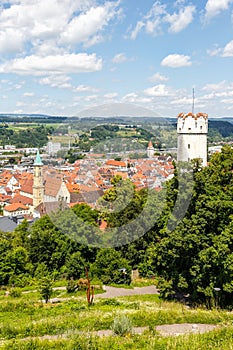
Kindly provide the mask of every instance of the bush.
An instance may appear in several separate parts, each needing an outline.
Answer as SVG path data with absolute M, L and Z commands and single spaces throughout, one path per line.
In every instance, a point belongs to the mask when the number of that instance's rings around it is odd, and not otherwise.
M 83 278 L 80 278 L 77 282 L 78 290 L 86 290 L 88 286 L 88 280 Z
M 115 318 L 111 328 L 114 333 L 121 336 L 125 336 L 127 334 L 131 334 L 132 332 L 132 325 L 131 321 L 127 316 L 123 315 L 122 315 Z
M 114 298 L 108 298 L 110 299 L 101 300 L 99 304 L 102 305 L 115 306 L 119 306 L 123 304 Z
M 18 288 L 13 288 L 9 291 L 9 295 L 12 297 L 21 297 L 22 293 L 20 289 Z
M 53 280 L 48 276 L 43 278 L 39 281 L 39 291 L 42 298 L 43 299 L 45 299 L 45 302 L 46 304 L 51 297 L 53 292 L 52 284 L 53 286 Z
M 78 287 L 76 282 L 72 279 L 68 281 L 66 289 L 67 289 L 67 293 L 71 293 L 75 292 L 75 291 Z

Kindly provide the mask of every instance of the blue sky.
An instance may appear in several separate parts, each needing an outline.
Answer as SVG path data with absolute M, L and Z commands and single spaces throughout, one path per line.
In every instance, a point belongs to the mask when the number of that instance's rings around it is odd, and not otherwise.
M 207 112 L 210 117 L 233 116 L 233 0 L 188 1 L 184 0 L 171 1 L 131 0 L 102 1 L 97 0 L 2 0 L 0 4 L 0 113 L 40 113 L 69 116 L 91 114 L 92 112 L 82 112 L 104 105 L 110 115 L 135 113 L 135 109 L 130 109 L 131 104 L 149 109 L 155 116 L 174 117 L 181 112 L 189 112 L 192 108 L 192 90 L 195 89 L 195 112 Z

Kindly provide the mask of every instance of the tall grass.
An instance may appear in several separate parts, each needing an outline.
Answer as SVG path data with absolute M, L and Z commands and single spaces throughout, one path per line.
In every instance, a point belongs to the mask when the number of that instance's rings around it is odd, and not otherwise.
M 124 337 L 120 336 L 115 336 L 103 337 L 79 335 L 66 339 L 34 339 L 21 341 L 19 340 L 13 340 L 6 343 L 1 347 L 4 350 L 31 350 L 35 349 L 42 350 L 58 349 L 69 350 L 110 350 L 120 350 L 124 349 L 141 350 L 214 350 L 229 350 L 233 349 L 233 328 L 229 327 L 215 330 L 205 334 L 195 334 L 173 337 L 166 337 L 162 338 L 155 334 L 147 332 L 141 335 L 132 335 Z
M 88 308 L 84 294 L 77 296 L 77 299 L 69 299 L 56 304 L 41 304 L 38 293 L 29 293 L 26 300 L 24 293 L 21 297 L 16 298 L 0 296 L 0 311 L 1 315 L 0 336 L 0 349 L 66 349 L 70 350 L 79 349 L 146 349 L 150 350 L 167 349 L 197 350 L 216 349 L 226 350 L 233 349 L 233 314 L 226 311 L 198 309 L 188 309 L 183 305 L 176 303 L 162 302 L 157 295 L 142 295 L 105 299 L 96 299 L 94 305 Z M 162 337 L 154 330 L 157 325 L 174 323 L 197 323 L 220 324 L 220 328 L 205 334 L 196 334 L 174 337 Z M 114 320 L 123 315 L 128 319 L 133 327 L 148 327 L 142 335 L 135 334 L 124 336 L 111 336 L 100 338 L 94 335 L 94 331 L 111 329 Z M 34 337 L 44 337 L 52 339 L 34 339 Z

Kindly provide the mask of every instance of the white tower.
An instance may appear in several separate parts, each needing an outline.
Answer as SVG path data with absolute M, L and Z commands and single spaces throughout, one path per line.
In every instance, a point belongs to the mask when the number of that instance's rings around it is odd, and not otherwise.
M 154 156 L 154 154 L 155 150 L 153 146 L 152 141 L 149 141 L 147 149 L 147 157 L 149 158 L 153 158 Z
M 178 115 L 177 128 L 178 139 L 177 142 L 177 161 L 185 161 L 187 162 L 193 159 L 197 158 L 201 159 L 203 167 L 207 165 L 207 145 L 208 123 L 208 115 L 205 113 L 196 113 L 198 114 L 190 113 L 187 114 L 181 113 Z

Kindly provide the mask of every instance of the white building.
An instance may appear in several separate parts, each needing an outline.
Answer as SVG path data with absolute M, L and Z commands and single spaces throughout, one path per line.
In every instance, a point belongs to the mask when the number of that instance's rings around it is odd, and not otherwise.
M 202 160 L 202 165 L 205 166 L 207 165 L 207 145 L 208 123 L 208 115 L 205 113 L 196 113 L 198 114 L 190 113 L 187 114 L 181 113 L 178 115 L 177 128 L 177 132 L 178 136 L 177 143 L 177 161 L 185 161 L 187 162 L 193 159 L 198 158 Z
M 154 154 L 155 150 L 153 146 L 152 141 L 149 141 L 147 149 L 147 157 L 149 158 L 153 158 L 154 156 Z
M 53 142 L 49 141 L 47 144 L 47 153 L 52 156 L 56 155 L 58 151 L 62 150 L 61 149 L 61 143 L 59 142 Z

